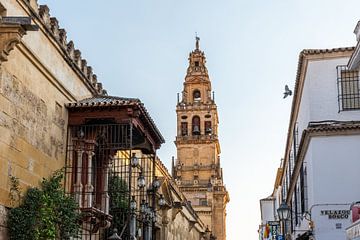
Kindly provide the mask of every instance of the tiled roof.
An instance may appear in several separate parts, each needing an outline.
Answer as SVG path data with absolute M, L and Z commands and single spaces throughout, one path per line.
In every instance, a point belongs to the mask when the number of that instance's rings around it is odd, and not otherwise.
M 146 109 L 144 105 L 139 99 L 135 98 L 129 98 L 113 96 L 103 95 L 99 95 L 94 97 L 84 99 L 76 102 L 70 103 L 69 103 L 65 106 L 70 109 L 82 108 L 101 107 L 124 106 L 137 106 L 140 110 L 142 112 L 143 116 L 148 123 L 150 124 L 161 143 L 164 143 L 165 141 L 162 135 L 159 130 L 155 124 L 155 123 Z
M 70 103 L 66 106 L 69 108 L 85 107 L 102 106 L 122 106 L 129 105 L 142 104 L 140 100 L 136 98 L 128 98 L 113 96 L 100 95 L 98 96 L 84 99 L 77 102 Z
M 336 131 L 353 130 L 360 129 L 360 121 L 326 121 L 324 122 L 311 122 L 309 123 L 309 127 L 305 130 L 308 132 L 331 132 Z
M 330 53 L 339 52 L 354 51 L 355 47 L 339 47 L 341 48 L 324 49 L 305 49 L 300 53 L 302 54 L 311 55 L 315 54 Z

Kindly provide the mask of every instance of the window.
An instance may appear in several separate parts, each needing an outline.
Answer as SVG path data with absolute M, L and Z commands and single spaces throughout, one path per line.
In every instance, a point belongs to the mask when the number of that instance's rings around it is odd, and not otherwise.
M 192 120 L 192 134 L 195 135 L 200 135 L 200 117 L 196 116 L 194 116 Z
M 193 100 L 196 101 L 200 101 L 201 99 L 201 95 L 199 90 L 195 90 L 193 93 Z
M 199 65 L 199 61 L 195 61 L 195 67 L 198 67 Z
M 337 79 L 338 91 L 339 111 L 353 110 L 360 109 L 360 102 L 359 79 L 359 72 L 357 71 L 349 71 L 346 66 L 337 66 L 337 70 L 338 74 Z
M 186 122 L 181 122 L 181 135 L 183 136 L 187 136 L 188 134 L 188 123 Z
M 307 181 L 306 168 L 303 163 L 300 170 L 300 197 L 301 211 L 299 211 L 303 214 L 306 212 L 307 208 Z
M 209 135 L 212 134 L 211 121 L 205 121 L 205 134 Z
M 199 198 L 199 205 L 202 206 L 207 206 L 208 204 L 207 199 L 205 198 Z

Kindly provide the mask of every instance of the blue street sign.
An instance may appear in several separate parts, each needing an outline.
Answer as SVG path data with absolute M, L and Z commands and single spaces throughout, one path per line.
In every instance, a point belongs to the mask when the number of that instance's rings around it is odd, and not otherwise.
M 284 239 L 283 235 L 277 235 L 277 240 L 284 240 Z

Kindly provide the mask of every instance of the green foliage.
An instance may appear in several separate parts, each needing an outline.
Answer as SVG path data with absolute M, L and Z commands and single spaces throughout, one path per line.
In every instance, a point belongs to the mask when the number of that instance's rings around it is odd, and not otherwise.
M 11 209 L 9 213 L 8 224 L 10 239 L 35 240 L 44 240 L 69 239 L 78 235 L 79 229 L 80 214 L 78 211 L 78 207 L 74 200 L 70 197 L 65 195 L 61 182 L 62 183 L 63 176 L 62 171 L 57 171 L 48 179 L 43 179 L 40 188 L 30 188 L 26 193 L 20 206 L 15 208 Z
M 17 177 L 11 175 L 9 178 L 10 178 L 10 190 L 9 194 L 10 204 L 12 206 L 14 206 L 20 203 L 21 197 L 21 192 L 19 180 Z
M 129 208 L 128 203 L 129 205 L 129 192 L 128 185 L 123 179 L 118 176 L 114 175 L 112 175 L 109 179 L 109 188 L 108 186 L 110 201 L 110 211 L 109 213 L 113 216 L 112 223 L 112 228 L 117 228 L 120 232 L 123 227 L 125 223 L 127 215 Z

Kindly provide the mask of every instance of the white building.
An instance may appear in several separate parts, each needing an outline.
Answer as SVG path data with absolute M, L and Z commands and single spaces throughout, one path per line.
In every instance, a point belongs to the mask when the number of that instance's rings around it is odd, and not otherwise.
M 352 203 L 360 200 L 360 188 L 357 186 L 360 166 L 360 100 L 359 79 L 360 49 L 359 45 L 355 48 L 342 48 L 319 50 L 305 50 L 300 53 L 287 139 L 279 186 L 281 193 L 277 201 L 285 201 L 291 209 L 291 215 L 290 220 L 287 224 L 287 232 L 295 239 L 337 240 L 346 238 L 346 229 L 351 225 L 351 213 L 350 208 Z M 359 41 L 359 37 L 357 25 L 356 32 Z
M 279 185 L 280 181 L 280 177 L 282 173 L 282 168 L 278 169 L 273 193 L 268 197 L 260 200 L 261 223 L 260 223 L 258 231 L 260 240 L 272 239 L 276 239 L 276 237 L 280 232 L 280 223 L 277 214 L 277 209 L 279 208 L 281 197 L 281 191 Z

